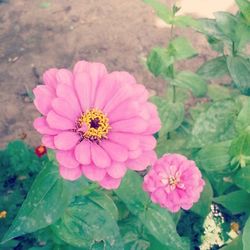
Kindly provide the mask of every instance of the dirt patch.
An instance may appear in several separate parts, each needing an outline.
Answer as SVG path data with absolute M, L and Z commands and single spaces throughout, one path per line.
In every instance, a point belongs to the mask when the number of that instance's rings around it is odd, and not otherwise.
M 71 68 L 75 62 L 82 59 L 101 62 L 105 64 L 109 71 L 118 70 L 125 70 L 134 75 L 139 82 L 143 83 L 150 89 L 159 92 L 166 89 L 163 81 L 154 79 L 146 69 L 143 60 L 152 47 L 166 44 L 170 35 L 169 28 L 160 28 L 155 25 L 155 16 L 151 8 L 139 0 L 84 0 L 80 1 L 68 0 L 42 1 L 36 0 L 12 0 L 0 4 L 0 83 L 1 90 L 0 95 L 0 147 L 4 146 L 11 139 L 24 138 L 32 145 L 40 144 L 40 138 L 32 127 L 33 119 L 39 115 L 25 92 L 30 91 L 41 82 L 41 74 L 50 67 L 62 67 Z M 201 54 L 198 58 L 182 63 L 181 68 L 196 69 L 204 60 L 212 55 L 204 38 L 198 34 L 186 29 L 184 30 L 177 30 L 177 34 L 187 35 Z

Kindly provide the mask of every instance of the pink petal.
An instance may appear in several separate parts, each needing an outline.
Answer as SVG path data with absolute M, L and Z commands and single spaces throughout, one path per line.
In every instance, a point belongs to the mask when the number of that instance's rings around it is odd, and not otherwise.
M 62 130 L 65 130 L 74 129 L 75 125 L 75 123 L 73 121 L 63 117 L 59 115 L 53 111 L 50 111 L 47 116 L 47 118 L 46 120 L 48 124 L 51 128 Z
M 74 152 L 72 150 L 70 151 L 57 151 L 56 154 L 56 158 L 58 161 L 60 165 L 62 165 L 67 168 L 75 168 L 79 166 L 78 160 L 77 162 L 74 156 Z
M 157 158 L 156 153 L 153 151 L 146 151 L 137 158 L 132 160 L 128 160 L 126 163 L 126 166 L 131 169 L 134 170 L 140 171 L 145 169 L 148 167 L 146 166 L 152 165 L 154 164 Z
M 38 85 L 33 91 L 33 92 L 35 96 L 34 103 L 39 112 L 43 114 L 43 115 L 47 115 L 51 108 L 51 103 L 53 99 L 54 95 L 53 94 L 47 86 L 43 85 Z
M 57 82 L 61 84 L 65 84 L 71 86 L 73 86 L 73 76 L 71 72 L 69 70 L 65 69 L 60 69 L 59 71 L 58 69 L 56 76 Z
M 120 104 L 130 97 L 132 96 L 133 90 L 131 86 L 129 85 L 124 85 L 120 87 L 108 101 L 103 109 L 104 112 L 108 114 L 112 111 Z
M 123 133 L 115 132 L 111 131 L 108 135 L 108 139 L 114 142 L 124 146 L 128 148 L 130 150 L 134 150 L 138 148 L 139 146 L 139 141 L 138 137 L 134 134 Z
M 59 133 L 60 131 L 58 130 L 49 128 L 49 127 L 46 121 L 45 117 L 40 117 L 35 119 L 33 125 L 34 127 L 39 133 L 49 135 L 55 135 Z
M 97 108 L 103 110 L 103 109 L 106 104 L 115 94 L 120 87 L 120 86 L 113 78 L 113 74 L 111 73 L 112 74 L 105 75 L 98 86 L 96 93 L 95 102 L 93 105 Z
M 138 116 L 139 111 L 139 107 L 138 102 L 132 101 L 124 101 L 124 102 L 119 105 L 120 106 L 113 108 L 115 109 L 111 111 L 108 116 L 111 123 L 116 121 L 123 120 L 124 120 Z
M 104 168 L 109 167 L 111 164 L 111 160 L 110 158 L 103 148 L 101 148 L 98 144 L 92 143 L 91 146 L 91 157 L 94 164 L 99 167 Z
M 59 84 L 56 89 L 57 96 L 62 98 L 68 101 L 73 109 L 78 113 L 82 113 L 82 111 L 76 95 L 73 88 L 65 84 Z
M 70 150 L 76 145 L 80 138 L 75 132 L 71 132 L 67 131 L 69 132 L 63 132 L 54 137 L 54 143 L 57 149 L 64 150 Z
M 88 74 L 83 72 L 79 73 L 78 72 L 75 76 L 74 83 L 75 88 L 78 98 L 79 102 L 81 105 L 81 107 L 84 112 L 90 109 L 91 105 L 91 82 Z
M 55 149 L 54 140 L 54 136 L 46 135 L 42 137 L 42 143 L 44 146 L 48 148 Z
M 118 144 L 110 142 L 111 141 L 104 140 L 106 141 L 101 142 L 101 146 L 108 154 L 113 161 L 123 162 L 127 160 L 128 156 L 128 150 L 124 147 Z
M 99 63 L 89 63 L 85 61 L 81 61 L 77 63 L 74 68 L 74 74 L 83 73 L 87 73 L 88 76 L 90 81 L 91 89 L 89 97 L 90 98 L 89 100 L 92 105 L 95 101 L 96 91 L 99 84 L 99 83 L 106 74 L 107 76 L 107 71 L 105 66 L 103 64 Z
M 50 87 L 54 90 L 55 90 L 57 85 L 56 74 L 58 70 L 59 69 L 53 68 L 52 68 L 48 70 L 43 74 L 43 80 L 44 84 Z
M 108 175 L 106 175 L 99 183 L 102 187 L 109 190 L 112 189 L 117 189 L 119 186 L 121 182 L 121 179 L 120 178 L 116 179 L 111 177 Z
M 147 124 L 144 119 L 138 118 L 133 118 L 135 119 L 131 119 L 119 121 L 111 124 L 112 130 L 115 131 L 124 132 L 139 133 L 144 132 L 147 128 Z
M 138 148 L 138 149 L 131 151 L 129 151 L 129 159 L 134 159 L 139 157 L 142 153 L 143 152 L 141 148 Z
M 78 61 L 75 65 L 73 71 L 74 74 L 81 72 L 87 72 L 89 67 L 89 65 L 90 63 L 86 61 L 82 60 L 83 61 Z
M 122 178 L 125 174 L 127 170 L 127 169 L 125 165 L 126 164 L 115 162 L 113 162 L 111 166 L 108 169 L 107 167 L 107 172 L 109 175 L 110 176 L 114 178 Z
M 80 167 L 72 168 L 67 168 L 63 166 L 60 165 L 59 168 L 60 175 L 65 179 L 73 181 L 81 177 L 82 173 Z
M 104 177 L 106 174 L 106 170 L 101 168 L 99 168 L 93 165 L 81 165 L 81 169 L 83 174 L 89 179 L 92 181 L 101 181 Z
M 123 85 L 127 84 L 132 85 L 136 84 L 136 81 L 134 77 L 127 72 L 123 71 L 114 71 L 116 72 L 112 72 L 113 76 L 114 79 L 118 82 L 122 83 Z
M 147 151 L 151 150 L 155 148 L 157 143 L 156 138 L 155 140 L 154 136 L 148 135 L 149 136 L 144 135 L 146 136 L 142 136 L 138 137 L 140 138 L 140 145 L 143 150 Z
M 91 163 L 90 145 L 90 142 L 84 140 L 78 144 L 75 149 L 75 157 L 77 160 L 79 162 L 84 165 L 87 165 Z
M 55 112 L 60 115 L 72 121 L 75 121 L 80 115 L 80 113 L 79 113 L 70 106 L 72 105 L 68 103 L 65 99 L 61 98 L 55 98 L 52 103 L 52 106 Z

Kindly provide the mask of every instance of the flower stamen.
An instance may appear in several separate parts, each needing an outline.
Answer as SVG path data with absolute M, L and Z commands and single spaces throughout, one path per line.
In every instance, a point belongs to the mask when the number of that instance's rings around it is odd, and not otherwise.
M 77 131 L 80 135 L 82 140 L 85 139 L 92 141 L 96 141 L 98 142 L 103 139 L 107 139 L 107 135 L 111 128 L 109 124 L 109 120 L 105 114 L 101 111 L 97 109 L 90 109 L 90 110 L 82 114 L 80 118 L 77 121 Z

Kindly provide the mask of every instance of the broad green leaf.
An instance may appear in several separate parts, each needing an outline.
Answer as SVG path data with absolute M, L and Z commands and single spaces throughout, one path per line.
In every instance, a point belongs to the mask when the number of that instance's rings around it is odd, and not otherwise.
M 231 141 L 224 141 L 226 142 L 222 142 L 205 146 L 198 152 L 196 160 L 198 165 L 207 172 L 221 172 L 230 170 L 230 164 L 231 158 L 229 153 L 229 149 L 231 144 Z
M 230 90 L 227 88 L 223 86 L 216 84 L 209 84 L 208 87 L 208 91 L 207 93 L 208 97 L 215 101 L 226 99 L 228 99 L 230 96 Z
M 168 102 L 163 99 L 159 97 L 155 97 L 152 99 L 158 108 L 158 110 L 162 123 L 162 128 L 161 130 L 162 134 L 168 132 L 170 132 L 174 130 L 180 126 L 183 121 L 185 113 L 184 109 L 184 105 L 181 103 L 174 103 Z
M 216 174 L 213 172 L 207 172 L 207 177 L 208 177 L 211 184 L 213 188 L 214 194 L 216 196 L 220 196 L 224 194 L 227 190 L 231 190 L 232 187 L 235 188 L 235 186 L 232 182 L 232 180 L 231 175 L 227 176 L 220 174 Z
M 213 50 L 218 52 L 222 54 L 223 54 L 224 50 L 224 41 L 216 38 L 212 36 L 208 35 L 207 36 L 207 40 L 209 44 Z
M 237 173 L 233 176 L 233 180 L 236 185 L 249 193 L 250 193 L 250 166 L 247 166 L 244 168 L 239 169 Z
M 197 71 L 197 74 L 207 79 L 212 79 L 221 77 L 229 73 L 228 70 L 227 66 L 226 57 L 224 56 L 220 56 L 222 57 L 217 57 L 211 60 L 206 61 Z
M 194 212 L 204 218 L 207 216 L 211 209 L 211 206 L 213 194 L 213 190 L 211 185 L 208 179 L 205 179 L 205 183 L 206 183 L 204 188 L 201 194 L 199 201 L 196 203 L 194 205 L 191 209 L 192 212 Z
M 243 246 L 243 250 L 249 250 L 250 242 L 250 236 L 249 238 L 250 232 L 250 219 L 249 217 L 244 227 L 242 238 Z
M 115 192 L 118 196 L 126 205 L 132 214 L 136 215 L 144 225 L 149 232 L 151 234 L 159 241 L 164 245 L 174 250 L 176 246 L 178 250 L 186 250 L 190 249 L 182 242 L 181 238 L 177 233 L 175 224 L 172 217 L 169 212 L 165 209 L 161 208 L 157 205 L 150 204 L 150 200 L 148 196 L 142 189 L 142 179 L 136 172 L 128 171 L 121 184 L 119 188 Z
M 187 242 L 182 241 L 181 237 L 177 234 L 176 230 L 176 226 L 171 215 L 170 214 L 166 209 L 161 208 L 157 205 L 153 204 L 151 204 L 144 213 L 140 214 L 139 218 L 144 225 L 147 229 L 157 240 L 171 249 L 186 250 L 190 249 L 189 248 L 188 244 L 185 243 Z
M 231 192 L 228 194 L 224 195 L 214 198 L 213 199 L 214 202 L 219 204 L 226 208 L 227 209 L 233 214 L 237 214 L 245 212 L 250 212 L 250 194 L 244 191 L 245 190 L 240 190 L 238 191 Z
M 216 19 L 216 23 L 218 27 L 221 31 L 224 34 L 230 39 L 233 41 L 235 41 L 235 33 L 237 25 L 237 21 L 236 17 L 231 14 L 227 12 L 218 12 L 214 13 Z
M 24 202 L 11 226 L 5 235 L 2 241 L 5 242 L 11 239 L 24 234 L 33 232 L 45 227 L 53 223 L 58 219 L 59 219 L 70 202 L 72 196 L 72 192 L 71 183 L 62 179 L 59 175 L 57 167 L 48 162 L 36 178 Z
M 196 50 L 192 47 L 191 43 L 184 37 L 177 37 L 170 42 L 168 46 L 169 54 L 172 55 L 175 59 L 176 60 L 181 60 L 191 58 L 197 55 L 197 54 Z
M 168 132 L 172 131 L 179 127 L 183 121 L 185 112 L 184 109 L 184 105 L 181 103 L 172 103 L 168 102 L 162 98 L 160 97 L 155 96 L 151 98 L 152 102 L 156 104 L 158 110 L 162 125 L 162 127 L 160 131 L 160 135 L 164 135 Z
M 163 76 L 168 72 L 169 68 L 173 63 L 174 61 L 174 57 L 170 55 L 169 54 L 167 49 L 163 48 L 154 48 L 150 53 L 147 59 L 147 64 L 148 68 L 153 75 L 156 76 L 163 75 Z
M 248 22 L 249 25 L 250 23 L 250 4 L 249 0 L 236 0 L 237 5 L 238 5 L 240 10 Z
M 178 73 L 175 78 L 171 83 L 172 84 L 179 87 L 188 89 L 189 90 L 193 93 L 194 96 L 199 97 L 204 96 L 206 93 L 207 89 L 207 85 L 206 83 L 201 77 L 194 73 L 187 71 L 183 71 L 179 73 Z
M 125 250 L 136 249 L 144 250 L 148 249 L 150 245 L 149 241 L 145 239 L 145 235 L 143 235 L 142 230 L 143 226 L 141 222 L 139 221 L 137 217 L 133 216 L 131 216 L 125 220 L 121 221 L 119 225 L 121 235 L 123 239 L 124 247 Z
M 118 220 L 118 210 L 116 206 L 111 197 L 104 193 L 105 192 L 99 191 L 97 192 L 92 192 L 89 196 L 88 194 L 88 198 L 97 204 L 105 210 L 106 210 L 107 213 L 110 213 L 113 218 L 113 219 Z
M 140 213 L 144 212 L 145 207 L 149 202 L 150 201 L 148 196 L 142 189 L 142 178 L 136 172 L 128 171 L 123 179 L 121 184 L 120 186 L 115 192 L 120 199 L 125 203 L 128 208 L 134 215 L 138 215 Z
M 220 40 L 224 38 L 224 36 L 222 32 L 217 25 L 215 19 L 201 18 L 203 19 L 199 19 L 200 25 L 200 29 L 199 27 L 198 31 L 210 37 L 212 37 Z
M 60 238 L 69 244 L 76 247 L 80 247 L 84 248 L 89 249 L 96 243 L 102 243 L 106 248 L 104 249 L 123 249 L 123 245 L 121 239 L 118 226 L 112 216 L 99 206 L 91 201 L 90 199 L 83 197 L 78 197 L 65 211 L 62 217 L 55 223 L 51 227 L 54 233 Z
M 239 236 L 227 245 L 221 248 L 221 250 L 239 250 L 243 249 L 243 246 L 242 239 L 241 235 Z
M 161 3 L 155 0 L 145 0 L 143 1 L 153 7 L 156 12 L 157 15 L 164 21 L 169 24 L 170 23 L 171 23 L 173 18 L 173 14 L 171 10 L 167 7 L 167 5 Z
M 227 63 L 230 74 L 238 89 L 244 94 L 250 94 L 250 62 L 246 59 L 240 56 L 238 56 L 232 57 L 234 56 L 230 56 L 228 57 L 227 58 Z
M 247 130 L 239 136 L 233 140 L 232 144 L 231 145 L 230 150 L 229 152 L 232 157 L 234 157 L 235 160 L 238 161 L 241 167 L 245 167 L 249 162 L 250 164 L 250 127 L 249 130 Z
M 198 29 L 200 28 L 200 23 L 199 21 L 195 19 L 190 16 L 179 16 L 179 15 L 174 17 L 172 23 L 177 26 L 180 27 L 190 27 Z
M 248 98 L 243 102 L 243 106 L 236 120 L 235 125 L 236 128 L 239 133 L 243 132 L 243 131 L 249 127 L 250 127 L 250 97 L 246 97 Z
M 238 108 L 233 100 L 225 100 L 221 101 L 215 102 L 204 112 L 200 113 L 194 124 L 192 131 L 192 137 L 187 147 L 193 147 L 197 148 L 202 147 L 206 145 L 216 143 L 222 141 L 229 140 L 233 138 L 235 134 L 235 130 L 233 124 L 238 112 Z

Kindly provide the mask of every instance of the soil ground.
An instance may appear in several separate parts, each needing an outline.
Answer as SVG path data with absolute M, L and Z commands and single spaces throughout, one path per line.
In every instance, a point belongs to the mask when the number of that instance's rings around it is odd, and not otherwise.
M 0 137 L 0 148 L 12 139 L 25 139 L 30 145 L 38 145 L 40 141 L 39 134 L 32 128 L 33 119 L 39 115 L 34 106 L 27 95 L 36 85 L 41 83 L 42 72 L 51 67 L 62 67 L 71 68 L 73 64 L 79 60 L 98 61 L 104 63 L 109 71 L 118 70 L 126 70 L 135 76 L 138 82 L 145 84 L 149 90 L 164 93 L 165 85 L 163 81 L 153 78 L 147 70 L 144 64 L 144 60 L 151 48 L 167 44 L 170 34 L 169 28 L 162 26 L 156 18 L 150 6 L 144 4 L 142 0 L 55 0 L 51 1 L 31 0 L 13 0 L 7 1 L 0 0 Z M 197 58 L 188 61 L 181 64 L 182 68 L 194 70 L 206 60 L 215 55 L 209 49 L 204 37 L 188 29 L 177 29 L 174 34 L 181 34 L 188 37 L 200 54 Z M 216 1 L 206 0 L 210 7 L 209 12 L 222 9 L 216 9 Z M 225 0 L 224 10 L 230 7 L 232 0 Z M 181 0 L 184 6 L 190 6 L 186 4 L 187 0 Z M 211 17 L 211 13 L 204 13 L 204 7 L 203 14 Z

